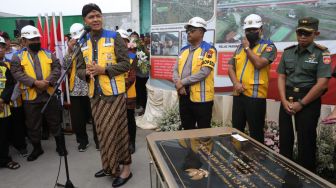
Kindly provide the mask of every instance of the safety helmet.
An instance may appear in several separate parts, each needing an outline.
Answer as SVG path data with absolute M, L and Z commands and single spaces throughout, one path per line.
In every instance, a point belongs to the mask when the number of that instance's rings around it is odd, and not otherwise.
M 190 26 L 196 27 L 199 28 L 204 28 L 206 30 L 207 23 L 206 22 L 203 18 L 198 17 L 194 17 L 190 19 L 188 23 L 189 24 L 187 24 L 183 27 L 186 29 Z
M 129 39 L 129 35 L 127 31 L 122 29 L 118 29 L 117 31 L 120 35 L 121 37 L 125 39 Z
M 79 39 L 79 37 L 83 34 L 84 30 L 84 26 L 82 24 L 78 23 L 75 23 L 71 25 L 70 30 L 71 38 L 75 39 Z
M 244 30 L 248 28 L 260 28 L 263 24 L 262 25 L 262 20 L 260 16 L 255 14 L 251 14 L 247 16 L 244 21 L 244 25 L 243 28 Z
M 30 39 L 38 37 L 42 37 L 41 36 L 38 29 L 36 27 L 29 25 L 26 26 L 21 29 L 21 37 L 23 38 Z
M 4 38 L 0 36 L 0 43 L 5 44 L 6 44 L 5 39 Z

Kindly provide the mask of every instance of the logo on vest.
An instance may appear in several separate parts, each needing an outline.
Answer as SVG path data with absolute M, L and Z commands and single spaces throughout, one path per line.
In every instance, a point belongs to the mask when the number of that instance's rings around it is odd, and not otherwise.
M 106 60 L 111 61 L 112 59 L 112 53 L 107 53 L 106 56 Z

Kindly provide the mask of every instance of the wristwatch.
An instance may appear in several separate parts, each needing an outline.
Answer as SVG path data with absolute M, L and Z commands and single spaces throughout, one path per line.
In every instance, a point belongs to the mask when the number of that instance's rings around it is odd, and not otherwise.
M 244 49 L 246 52 L 249 48 L 250 47 L 245 47 Z

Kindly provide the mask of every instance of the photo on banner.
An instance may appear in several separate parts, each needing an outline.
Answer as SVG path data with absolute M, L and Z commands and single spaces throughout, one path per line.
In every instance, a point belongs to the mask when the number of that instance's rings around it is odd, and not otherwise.
M 211 44 L 212 45 L 214 45 L 215 35 L 215 30 L 212 30 L 211 29 L 207 30 L 204 34 L 204 36 L 203 40 Z M 180 48 L 184 47 L 184 46 L 188 45 L 187 37 L 187 33 L 184 31 L 182 31 L 181 34 L 181 44 Z
M 168 32 L 155 32 L 151 33 L 151 55 L 154 56 L 177 56 L 179 51 L 179 32 L 177 31 L 170 31 Z
M 214 14 L 214 0 L 158 0 L 152 0 L 152 25 L 170 24 L 181 23 L 186 23 L 191 18 L 197 16 L 201 17 L 206 20 L 210 20 Z
M 319 29 L 321 33 L 317 40 L 336 40 L 336 14 L 335 9 L 336 3 L 328 3 L 328 1 L 308 0 L 309 1 L 275 0 L 271 1 L 263 0 L 252 1 L 244 0 L 234 1 L 218 0 L 216 13 L 217 17 L 216 39 L 216 43 L 232 43 L 239 42 L 244 34 L 242 28 L 244 18 L 250 14 L 256 13 L 262 17 L 263 21 L 263 32 L 264 38 L 268 38 L 274 42 L 289 42 L 296 41 L 296 35 L 295 31 L 297 26 L 297 20 L 302 17 L 311 16 L 320 20 Z

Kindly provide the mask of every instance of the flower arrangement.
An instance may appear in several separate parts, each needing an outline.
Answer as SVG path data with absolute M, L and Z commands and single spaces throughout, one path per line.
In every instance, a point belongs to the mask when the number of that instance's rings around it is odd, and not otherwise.
M 170 131 L 174 131 L 179 130 L 179 129 L 181 125 L 181 121 L 178 108 L 178 105 L 176 105 L 170 108 L 164 109 L 163 114 L 163 115 L 157 118 L 156 122 L 158 126 L 159 127 L 155 130 L 158 131 L 163 131 L 161 132 Z M 223 122 L 214 120 L 211 120 L 211 127 L 213 128 L 218 127 L 231 126 L 229 125 L 224 125 Z
M 131 38 L 129 44 L 128 44 L 129 46 L 127 47 L 135 48 L 137 49 L 136 56 L 137 54 L 138 63 L 137 61 L 137 66 L 142 73 L 142 74 L 146 74 L 148 73 L 150 68 L 150 64 L 149 57 L 150 55 L 143 42 L 141 39 Z
M 158 126 L 157 131 L 176 131 L 180 129 L 181 123 L 178 107 L 178 105 L 173 106 L 173 107 L 165 109 L 164 110 L 161 117 L 157 118 L 156 122 Z
M 336 138 L 333 137 L 336 135 L 336 128 L 335 126 L 325 125 L 319 125 L 318 129 L 317 146 L 317 150 L 316 154 L 317 160 L 317 173 L 323 177 L 331 181 L 332 182 L 336 183 Z
M 279 153 L 279 128 L 276 122 L 274 121 L 267 121 L 266 119 L 265 124 L 264 131 L 265 135 L 264 144 L 268 147 L 272 149 L 278 153 Z

